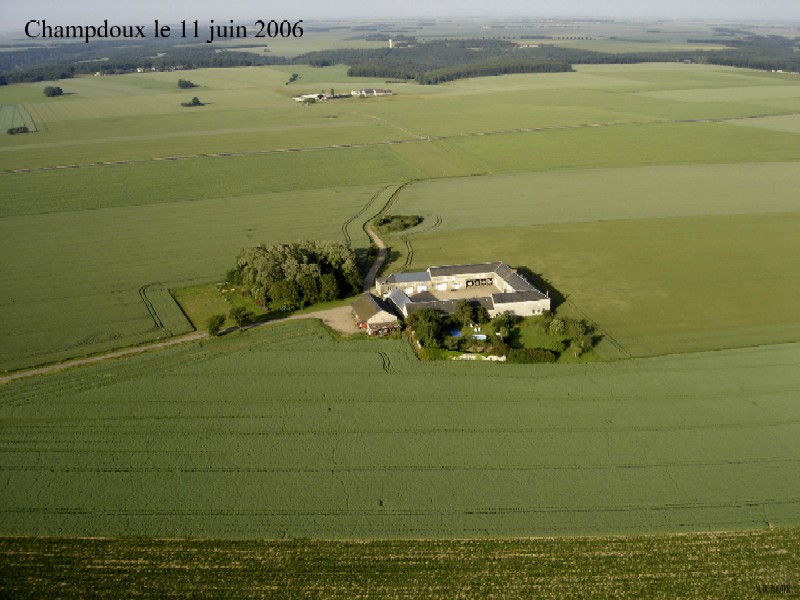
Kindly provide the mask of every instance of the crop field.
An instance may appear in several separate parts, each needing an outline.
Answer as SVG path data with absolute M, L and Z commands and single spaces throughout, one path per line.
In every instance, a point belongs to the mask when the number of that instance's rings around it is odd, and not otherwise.
M 244 247 L 275 239 L 292 240 L 313 237 L 342 240 L 344 223 L 369 203 L 381 187 L 364 186 L 295 192 L 253 194 L 235 198 L 201 197 L 194 200 L 10 216 L 0 220 L 0 228 L 5 247 L 3 273 L 15 284 L 4 289 L 1 303 L 8 330 L 0 351 L 0 366 L 8 370 L 40 362 L 47 362 L 141 342 L 188 331 L 188 323 L 164 328 L 156 325 L 140 289 L 156 283 L 173 287 L 177 284 L 217 281 L 233 264 L 235 254 Z M 162 302 L 155 303 L 161 320 L 166 324 L 165 314 L 178 310 L 165 295 Z M 347 232 L 358 246 L 366 245 L 365 236 L 358 224 L 350 224 Z
M 0 535 L 201 537 L 206 538 L 444 538 L 612 534 L 745 529 L 796 525 L 800 512 L 796 483 L 800 465 L 800 409 L 796 400 L 800 347 L 796 344 L 585 365 L 481 365 L 452 362 L 420 363 L 404 341 L 336 340 L 316 321 L 299 321 L 35 379 L 12 382 L 0 388 L 0 466 L 7 480 L 0 501 Z
M 121 597 L 170 596 L 257 598 L 277 595 L 284 598 L 374 598 L 562 598 L 566 596 L 592 598 L 752 598 L 760 595 L 793 594 L 798 584 L 800 533 L 794 528 L 759 531 L 657 536 L 512 540 L 392 541 L 342 542 L 301 540 L 258 542 L 215 542 L 190 540 L 86 539 L 63 540 L 28 538 L 0 539 L 0 592 L 10 596 L 28 594 L 43 597 L 58 589 L 63 596 Z

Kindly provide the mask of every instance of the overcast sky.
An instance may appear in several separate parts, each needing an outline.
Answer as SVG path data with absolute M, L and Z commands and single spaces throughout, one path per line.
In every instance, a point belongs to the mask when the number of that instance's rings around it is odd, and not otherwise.
M 396 0 L 391 2 L 371 0 L 137 0 L 118 2 L 111 0 L 0 0 L 0 30 L 23 34 L 24 23 L 32 19 L 44 19 L 53 24 L 100 24 L 104 18 L 114 23 L 150 24 L 154 18 L 173 23 L 181 20 L 274 19 L 305 19 L 441 16 L 521 16 L 532 17 L 573 16 L 628 18 L 649 18 L 800 21 L 800 0 L 633 0 Z

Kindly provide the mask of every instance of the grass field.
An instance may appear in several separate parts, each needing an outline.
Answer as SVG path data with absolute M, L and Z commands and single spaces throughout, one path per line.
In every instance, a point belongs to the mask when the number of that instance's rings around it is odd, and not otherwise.
M 397 597 L 408 598 L 561 598 L 565 597 L 608 598 L 750 598 L 776 594 L 794 595 L 798 582 L 800 540 L 797 528 L 746 532 L 663 536 L 508 540 L 330 542 L 326 541 L 222 542 L 179 540 L 68 540 L 21 538 L 0 540 L 0 591 L 8 595 L 48 595 L 58 588 L 60 595 L 100 597 L 174 596 L 255 598 L 259 597 L 308 598 Z
M 800 414 L 796 400 L 800 351 L 798 344 L 588 365 L 481 365 L 453 362 L 419 363 L 405 342 L 358 339 L 337 343 L 317 321 L 300 321 L 31 380 L 13 382 L 0 388 L 0 462 L 7 481 L 2 495 L 0 535 L 75 536 L 142 536 L 260 539 L 285 537 L 340 538 L 444 538 L 639 533 L 741 529 L 794 525 L 800 516 L 797 490 Z

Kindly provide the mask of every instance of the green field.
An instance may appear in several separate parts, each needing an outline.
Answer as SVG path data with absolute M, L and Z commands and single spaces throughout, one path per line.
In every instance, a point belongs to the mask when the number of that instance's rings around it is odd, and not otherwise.
M 794 525 L 800 516 L 796 485 L 800 456 L 800 410 L 796 401 L 800 348 L 797 344 L 585 365 L 483 365 L 454 362 L 419 363 L 405 341 L 334 340 L 317 321 L 299 321 L 45 377 L 10 383 L 0 388 L 0 467 L 4 473 L 1 535 L 202 537 L 207 538 L 458 538 L 728 530 Z
M 515 540 L 403 541 L 338 542 L 301 540 L 260 542 L 218 542 L 183 540 L 69 540 L 20 538 L 0 540 L 0 592 L 17 597 L 22 594 L 47 596 L 57 588 L 59 595 L 107 598 L 149 596 L 328 598 L 376 597 L 423 598 L 562 598 L 566 596 L 594 598 L 751 598 L 763 595 L 793 594 L 798 584 L 798 529 L 794 528 L 749 532 L 662 536 Z
M 154 327 L 138 288 L 155 282 L 167 287 L 218 280 L 239 248 L 255 243 L 292 240 L 302 236 L 342 238 L 341 228 L 382 186 L 417 180 L 399 196 L 397 205 L 444 222 L 435 232 L 410 237 L 417 251 L 413 264 L 461 262 L 491 246 L 491 256 L 540 271 L 605 331 L 623 339 L 634 355 L 796 340 L 797 315 L 784 299 L 796 291 L 795 231 L 798 146 L 792 113 L 800 112 L 797 81 L 789 75 L 698 65 L 580 65 L 575 73 L 478 78 L 436 86 L 392 84 L 397 94 L 391 98 L 348 99 L 304 107 L 290 100 L 293 93 L 384 84 L 377 80 L 347 80 L 345 66 L 316 69 L 304 66 L 196 70 L 187 76 L 199 86 L 192 91 L 210 104 L 198 111 L 181 109 L 186 93 L 178 89 L 174 72 L 64 80 L 65 97 L 42 98 L 43 83 L 0 87 L 0 104 L 24 105 L 43 127 L 37 134 L 4 137 L 0 143 L 0 169 L 35 171 L 1 174 L 0 228 L 4 241 L 2 270 L 13 283 L 0 298 L 3 332 L 0 369 L 12 369 L 156 338 L 187 329 L 177 319 L 169 329 Z M 586 248 L 594 229 L 545 233 L 544 226 L 638 219 L 643 240 L 659 230 L 657 219 L 714 217 L 690 229 L 701 237 L 717 230 L 717 217 L 774 215 L 774 226 L 762 226 L 748 249 L 742 283 L 760 288 L 760 310 L 709 319 L 699 307 L 734 306 L 728 291 L 718 293 L 699 266 L 685 280 L 676 268 L 659 284 L 631 283 L 632 278 L 659 273 L 659 269 L 619 263 L 616 253 L 629 252 L 624 245 Z M 689 285 L 702 301 L 688 303 L 688 317 L 670 328 L 677 309 L 661 311 L 663 290 Z M 622 302 L 639 307 L 634 313 L 597 308 L 610 292 L 604 278 L 611 276 Z M 738 331 L 699 342 L 691 336 L 729 326 Z M 544 258 L 541 243 L 530 243 L 528 227 L 552 240 Z M 782 252 L 789 258 L 761 277 L 753 275 Z M 694 250 L 670 249 L 674 261 L 693 256 L 699 240 L 688 239 Z M 405 243 L 394 239 L 395 267 L 404 264 Z M 590 251 L 595 276 L 584 276 L 579 268 Z M 745 219 L 740 227 L 719 226 L 733 235 L 749 227 Z M 447 236 L 447 247 L 437 251 L 437 236 Z M 355 234 L 369 213 L 349 225 Z M 294 71 L 301 77 L 291 85 L 283 85 Z M 597 230 L 610 235 L 615 226 L 607 223 Z M 514 176 L 456 178 L 490 174 L 519 174 Z M 474 237 L 500 242 L 472 245 Z M 520 237 L 507 237 L 512 224 Z

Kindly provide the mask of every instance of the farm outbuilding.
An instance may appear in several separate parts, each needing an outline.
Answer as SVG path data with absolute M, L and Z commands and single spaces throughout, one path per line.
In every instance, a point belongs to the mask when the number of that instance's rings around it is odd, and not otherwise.
M 394 332 L 399 330 L 400 326 L 399 319 L 385 302 L 369 293 L 364 293 L 351 303 L 355 317 L 357 326 L 362 329 L 366 330 L 368 335 L 383 335 Z

